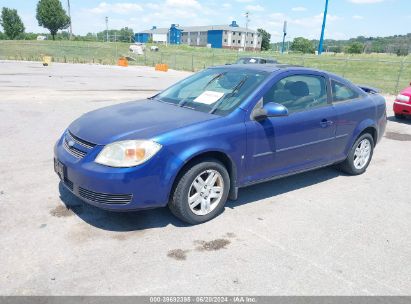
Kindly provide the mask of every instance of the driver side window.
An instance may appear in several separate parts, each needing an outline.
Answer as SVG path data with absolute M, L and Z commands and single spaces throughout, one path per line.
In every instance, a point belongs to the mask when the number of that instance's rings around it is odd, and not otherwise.
M 284 78 L 273 85 L 263 97 L 263 103 L 275 102 L 284 105 L 288 109 L 290 113 L 302 111 L 308 109 L 320 107 L 327 105 L 327 94 L 326 81 L 324 77 L 312 75 L 295 75 Z

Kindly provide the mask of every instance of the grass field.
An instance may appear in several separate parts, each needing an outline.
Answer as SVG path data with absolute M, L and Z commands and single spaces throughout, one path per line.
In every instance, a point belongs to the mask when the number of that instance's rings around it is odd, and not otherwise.
M 59 62 L 82 63 L 116 64 L 117 59 L 121 56 L 131 56 L 136 60 L 128 62 L 133 65 L 144 65 L 153 66 L 157 63 L 167 63 L 172 69 L 194 71 L 210 66 L 235 62 L 240 57 L 256 53 L 237 52 L 232 50 L 199 48 L 184 46 L 160 46 L 160 52 L 153 52 L 147 51 L 142 57 L 132 54 L 128 51 L 129 43 L 79 42 L 67 41 L 0 41 L 0 59 L 22 60 L 41 61 L 43 55 L 49 55 L 53 57 L 53 61 Z M 257 56 L 268 57 L 274 57 L 282 63 L 301 65 L 326 70 L 343 76 L 356 83 L 371 85 L 382 90 L 383 92 L 395 94 L 400 89 L 408 85 L 411 80 L 411 56 L 403 57 L 385 54 L 359 55 L 351 56 L 342 54 L 317 56 L 313 55 L 280 54 L 272 52 L 258 52 Z

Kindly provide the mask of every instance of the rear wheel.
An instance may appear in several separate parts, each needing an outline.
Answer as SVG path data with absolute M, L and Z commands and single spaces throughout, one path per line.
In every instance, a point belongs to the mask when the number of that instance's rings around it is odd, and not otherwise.
M 406 117 L 404 115 L 400 114 L 395 114 L 395 118 L 398 119 L 403 119 Z
M 205 222 L 215 217 L 222 211 L 228 196 L 230 185 L 230 179 L 227 171 L 223 164 L 215 160 L 208 160 L 194 165 L 184 173 L 178 182 L 173 193 L 169 206 L 172 213 L 181 220 L 190 224 L 197 224 Z
M 365 172 L 371 160 L 373 155 L 374 143 L 373 137 L 369 133 L 365 133 L 358 138 L 352 147 L 350 151 L 346 160 L 340 164 L 339 168 L 344 172 L 351 175 L 357 175 L 361 174 Z

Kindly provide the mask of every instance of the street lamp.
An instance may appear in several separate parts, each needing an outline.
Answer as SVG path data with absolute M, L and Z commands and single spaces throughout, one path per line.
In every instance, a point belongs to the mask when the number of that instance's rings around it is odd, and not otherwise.
M 287 33 L 287 21 L 284 21 L 283 30 L 283 35 L 282 48 L 281 53 L 283 54 L 285 51 L 285 40 Z
M 70 40 L 72 40 L 72 24 L 71 15 L 70 0 L 67 0 L 68 10 L 68 15 L 70 19 Z
M 106 42 L 109 42 L 109 38 L 108 27 L 108 18 L 106 15 L 105 19 L 106 25 Z
M 318 55 L 322 55 L 321 54 L 323 50 L 323 44 L 325 28 L 326 24 L 326 20 L 328 8 L 328 0 L 326 0 L 324 13 L 323 17 L 323 21 L 321 35 L 318 48 Z

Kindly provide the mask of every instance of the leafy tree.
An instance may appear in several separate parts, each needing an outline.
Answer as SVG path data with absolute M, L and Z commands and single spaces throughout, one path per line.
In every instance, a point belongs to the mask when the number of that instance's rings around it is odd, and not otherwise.
M 16 9 L 12 9 L 4 7 L 3 8 L 1 14 L 0 23 L 2 26 L 4 30 L 4 34 L 10 39 L 15 39 L 22 35 L 24 33 L 25 29 L 24 25 L 21 19 L 18 14 Z
M 397 56 L 408 56 L 409 52 L 408 46 L 407 45 L 402 47 L 397 48 L 396 52 Z
M 256 31 L 261 35 L 262 39 L 261 46 L 261 50 L 265 51 L 270 49 L 270 46 L 271 34 L 269 33 L 265 30 L 261 28 L 260 28 Z
M 298 37 L 294 39 L 290 47 L 291 50 L 294 51 L 304 53 L 314 53 L 315 51 L 314 43 L 311 41 L 305 38 L 301 37 Z
M 63 8 L 60 0 L 40 0 L 37 5 L 37 12 L 36 17 L 38 21 L 39 26 L 42 26 L 46 28 L 50 31 L 53 40 L 55 40 L 55 36 L 60 29 L 65 29 L 69 27 L 70 23 L 70 19 L 66 12 Z
M 347 49 L 347 53 L 354 54 L 361 54 L 363 52 L 364 48 L 364 47 L 363 43 L 359 42 L 355 42 L 350 45 L 349 45 Z

